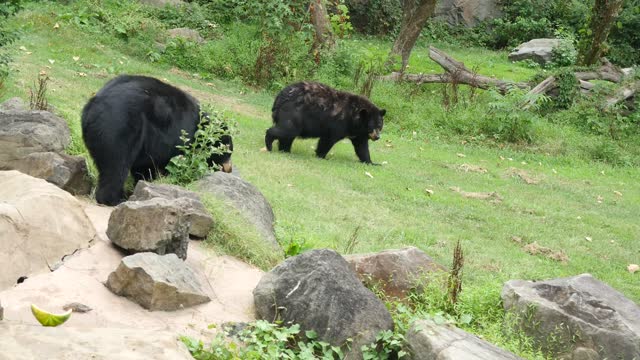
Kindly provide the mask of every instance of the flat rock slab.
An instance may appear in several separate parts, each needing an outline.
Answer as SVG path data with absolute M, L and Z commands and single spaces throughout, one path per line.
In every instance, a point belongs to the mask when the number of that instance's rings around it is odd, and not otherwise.
M 368 285 L 375 286 L 379 286 L 384 292 L 388 296 L 399 298 L 405 298 L 412 289 L 419 289 L 428 282 L 430 273 L 440 274 L 446 271 L 444 267 L 434 262 L 427 254 L 415 247 L 408 247 L 401 249 L 387 250 L 377 253 L 349 255 L 345 257 L 362 282 Z
M 203 193 L 208 193 L 229 204 L 239 211 L 243 217 L 256 227 L 256 229 L 262 236 L 266 243 L 270 245 L 275 251 L 282 251 L 282 250 L 276 239 L 273 224 L 275 220 L 274 214 L 270 205 L 264 196 L 256 187 L 237 176 L 219 171 L 209 175 L 196 182 L 195 186 Z
M 142 201 L 154 198 L 161 198 L 171 200 L 182 198 L 180 204 L 183 208 L 184 214 L 191 225 L 188 233 L 194 237 L 205 238 L 212 229 L 214 222 L 212 217 L 202 203 L 200 197 L 197 193 L 187 190 L 179 186 L 164 184 L 154 184 L 143 181 L 139 181 L 136 186 L 132 195 L 129 199 L 131 201 Z
M 158 310 L 170 311 L 205 303 L 210 301 L 209 296 L 204 292 L 193 271 L 181 260 L 174 254 L 160 255 L 153 253 L 139 253 L 123 258 L 116 270 L 110 274 L 105 285 L 114 293 L 128 298 L 145 308 L 153 311 Z
M 74 195 L 86 195 L 90 194 L 91 188 L 91 183 L 87 168 L 86 161 L 82 156 L 73 156 L 62 153 L 46 152 L 40 153 L 32 153 L 19 160 L 11 161 L 7 167 L 35 177 L 43 179 Z
M 392 330 L 394 325 L 390 315 L 383 303 L 359 281 L 345 260 L 333 250 L 312 250 L 286 260 L 264 275 L 254 290 L 254 299 L 258 318 L 272 321 L 279 318 L 285 324 L 299 324 L 302 330 L 315 330 L 319 339 L 335 346 L 342 346 L 347 339 L 352 339 L 350 358 L 361 358 L 360 349 L 362 345 L 367 345 L 375 341 L 376 335 L 383 330 Z
M 521 358 L 505 350 L 499 348 L 489 343 L 450 324 L 437 325 L 433 320 L 421 320 L 414 322 L 406 338 L 413 360 L 516 360 Z
M 159 198 L 155 198 L 144 201 L 129 201 L 119 204 L 111 214 L 107 231 L 107 235 L 112 242 L 119 247 L 132 253 L 141 252 L 154 252 L 160 255 L 173 253 L 183 260 L 187 258 L 188 236 L 190 224 L 184 215 L 183 207 L 179 203 L 180 199 L 176 200 L 170 200 Z
M 30 325 L 2 322 L 0 326 L 0 360 L 66 359 L 98 359 L 129 360 L 152 359 L 165 360 L 193 359 L 186 347 L 178 338 L 178 334 L 169 331 L 146 329 L 105 328 L 72 328 L 63 326 L 52 328 L 43 327 L 38 325 Z
M 582 359 L 640 359 L 640 307 L 616 290 L 594 278 L 589 273 L 572 277 L 535 282 L 519 280 L 513 280 L 506 282 L 501 293 L 505 310 L 519 315 L 520 321 L 514 324 L 534 339 L 535 345 L 557 358 Z
M 14 171 L 0 171 L 0 260 L 0 291 L 14 285 L 19 277 L 49 272 L 67 256 L 79 249 L 88 247 L 96 235 L 95 229 L 83 210 L 83 205 L 67 192 L 45 181 Z

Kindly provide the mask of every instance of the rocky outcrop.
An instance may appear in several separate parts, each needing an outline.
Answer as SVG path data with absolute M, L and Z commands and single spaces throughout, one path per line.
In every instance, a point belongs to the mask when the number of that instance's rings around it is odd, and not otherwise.
M 537 346 L 554 358 L 575 359 L 629 359 L 640 358 L 640 307 L 617 291 L 586 273 L 574 277 L 535 282 L 518 280 L 510 280 L 503 286 L 502 297 L 505 310 L 518 315 L 518 320 L 514 325 L 531 337 Z
M 402 249 L 388 250 L 376 253 L 349 255 L 345 257 L 362 282 L 369 287 L 376 286 L 383 290 L 388 297 L 405 298 L 411 290 L 421 288 L 429 281 L 430 273 L 442 274 L 446 269 L 432 260 L 427 254 L 414 247 L 409 247 Z
M 530 59 L 544 66 L 552 62 L 553 58 L 553 49 L 562 45 L 567 42 L 567 40 L 559 39 L 549 39 L 543 38 L 541 39 L 534 39 L 519 45 L 509 54 L 508 59 L 511 61 L 520 61 Z
M 437 324 L 432 320 L 420 320 L 414 322 L 406 337 L 406 339 L 412 360 L 429 360 L 433 359 L 442 360 L 516 360 L 521 358 L 505 350 L 499 348 L 489 343 L 450 324 Z
M 257 317 L 271 321 L 275 319 L 282 320 L 284 324 L 299 324 L 302 330 L 315 330 L 319 339 L 335 346 L 343 346 L 348 339 L 352 339 L 350 358 L 360 358 L 360 346 L 374 342 L 377 334 L 383 330 L 392 330 L 394 325 L 390 315 L 382 302 L 358 280 L 346 261 L 337 252 L 330 250 L 313 250 L 288 259 L 263 276 L 254 291 L 254 298 Z
M 500 16 L 500 12 L 498 0 L 444 0 L 438 2 L 436 10 L 436 16 L 443 19 L 451 25 L 464 25 L 468 27 L 472 27 L 479 24 L 480 22 L 494 19 Z
M 170 38 L 182 38 L 186 40 L 200 44 L 205 41 L 204 40 L 197 30 L 186 28 L 173 28 L 175 29 L 170 29 L 166 32 Z
M 85 195 L 90 193 L 91 183 L 84 158 L 77 156 L 66 155 L 63 151 L 71 142 L 70 130 L 64 120 L 46 111 L 31 111 L 26 109 L 26 105 L 18 98 L 13 98 L 0 105 L 0 170 L 16 170 L 32 176 L 44 179 L 75 195 Z
M 189 231 L 190 235 L 200 238 L 205 238 L 211 230 L 214 223 L 212 216 L 210 215 L 201 201 L 200 196 L 196 193 L 175 185 L 159 184 L 153 184 L 143 181 L 139 181 L 136 186 L 132 195 L 129 199 L 131 201 L 142 201 L 154 198 L 161 198 L 169 200 L 182 199 L 178 204 L 181 206 L 187 220 L 191 225 Z
M 115 245 L 129 252 L 153 252 L 161 255 L 173 253 L 183 260 L 187 258 L 188 239 L 190 224 L 184 215 L 181 199 L 171 200 L 158 198 L 142 201 L 127 201 L 117 206 L 111 214 L 106 234 Z
M 46 111 L 14 111 L 0 110 L 0 169 L 7 169 L 7 163 L 12 161 L 19 160 L 33 153 L 44 152 L 55 152 L 60 153 L 68 146 L 71 140 L 69 128 L 64 120 Z
M 86 248 L 94 238 L 96 233 L 81 204 L 70 194 L 47 182 L 15 171 L 0 171 L 0 232 L 1 236 L 0 247 L 0 258 L 11 261 L 0 261 L 0 290 L 14 285 L 19 277 L 51 271 L 67 255 L 74 253 L 77 249 Z
M 264 241 L 276 251 L 282 252 L 282 250 L 276 239 L 273 224 L 275 219 L 273 211 L 269 203 L 259 190 L 249 183 L 234 175 L 219 171 L 204 177 L 195 184 L 196 188 L 203 194 L 210 194 L 230 205 L 239 211 L 242 216 L 250 223 L 254 225 L 259 234 L 261 234 Z
M 153 311 L 157 310 L 170 311 L 176 310 L 208 302 L 210 299 L 202 289 L 192 270 L 174 254 L 170 254 L 161 256 L 154 253 L 139 253 L 123 258 L 116 270 L 110 274 L 105 285 L 115 294 L 126 297 L 147 309 Z
M 65 326 L 57 327 L 43 327 L 39 325 L 28 325 L 5 322 L 0 324 L 0 360 L 66 359 L 108 359 L 131 360 L 143 359 L 166 360 L 189 360 L 193 359 L 186 347 L 174 332 L 156 329 L 129 329 L 120 327 L 106 328 L 89 328 L 83 327 L 77 328 Z

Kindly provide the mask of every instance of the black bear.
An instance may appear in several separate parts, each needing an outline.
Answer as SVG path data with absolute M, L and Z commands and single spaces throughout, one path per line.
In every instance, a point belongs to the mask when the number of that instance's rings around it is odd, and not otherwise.
M 163 172 L 170 159 L 180 153 L 176 146 L 182 145 L 181 130 L 185 130 L 192 139 L 200 120 L 200 106 L 196 99 L 177 88 L 150 77 L 140 76 L 121 75 L 108 82 L 85 106 L 82 112 L 82 130 L 84 142 L 99 172 L 99 179 L 96 191 L 96 201 L 101 204 L 116 205 L 125 200 L 124 183 L 130 171 L 136 182 Z M 230 135 L 224 134 L 215 146 L 224 145 L 228 149 L 225 153 L 213 156 L 209 159 L 209 166 L 213 163 L 220 165 L 225 172 L 231 172 L 231 153 L 233 149 L 233 143 Z
M 351 140 L 357 155 L 361 162 L 371 164 L 368 140 L 378 141 L 383 127 L 383 120 L 386 110 L 377 108 L 374 104 L 364 97 L 349 93 L 336 90 L 324 84 L 313 82 L 300 82 L 286 87 L 277 95 L 272 108 L 272 115 L 274 126 L 266 130 L 265 141 L 267 150 L 271 151 L 274 140 L 278 140 L 280 151 L 290 152 L 293 141 L 296 137 L 307 138 L 319 138 L 316 150 L 316 155 L 321 158 L 325 157 L 335 143 L 347 137 Z

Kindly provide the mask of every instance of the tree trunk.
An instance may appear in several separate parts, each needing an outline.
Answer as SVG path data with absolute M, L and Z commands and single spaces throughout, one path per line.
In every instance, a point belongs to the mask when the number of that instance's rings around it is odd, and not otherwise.
M 410 54 L 420 33 L 424 26 L 427 20 L 434 12 L 436 4 L 436 0 L 401 0 L 403 10 L 403 14 L 401 26 L 399 34 L 393 45 L 387 65 L 393 64 L 395 56 L 400 56 L 402 60 L 401 71 L 403 73 L 407 66 Z
M 316 51 L 321 48 L 333 48 L 335 42 L 326 6 L 325 0 L 311 0 L 309 7 L 309 9 L 311 16 L 312 25 L 314 26 L 315 32 L 313 48 Z
M 607 40 L 610 30 L 623 4 L 624 0 L 595 0 L 589 25 L 590 32 L 581 42 L 578 64 L 586 66 L 590 66 L 596 64 L 602 55 L 605 41 Z

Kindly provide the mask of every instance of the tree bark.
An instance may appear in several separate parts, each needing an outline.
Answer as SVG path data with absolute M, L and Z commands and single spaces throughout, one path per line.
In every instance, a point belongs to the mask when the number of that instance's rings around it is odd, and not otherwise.
M 309 9 L 311 16 L 312 25 L 314 26 L 315 32 L 313 48 L 315 50 L 322 48 L 333 48 L 335 41 L 332 30 L 325 2 L 325 0 L 311 0 L 309 7 Z
M 581 42 L 578 64 L 586 66 L 592 66 L 598 62 L 603 53 L 604 44 L 608 37 L 611 28 L 623 4 L 624 0 L 596 0 L 592 9 L 591 18 L 589 24 L 590 33 Z
M 401 0 L 403 13 L 402 21 L 399 34 L 394 43 L 387 62 L 387 66 L 393 64 L 395 57 L 399 55 L 402 59 L 401 70 L 403 74 L 407 66 L 410 54 L 420 33 L 424 26 L 427 20 L 434 12 L 436 4 L 436 0 Z

